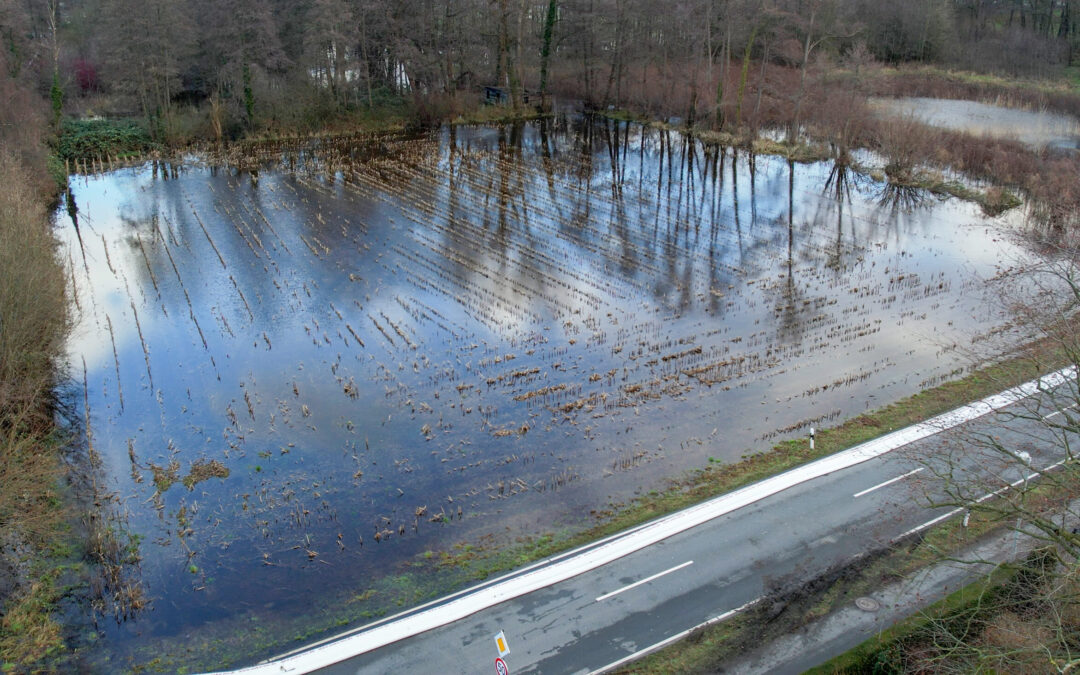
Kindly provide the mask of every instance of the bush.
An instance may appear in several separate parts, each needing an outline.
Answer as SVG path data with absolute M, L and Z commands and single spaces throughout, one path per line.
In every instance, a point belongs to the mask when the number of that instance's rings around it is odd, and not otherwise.
M 64 123 L 57 144 L 57 155 L 64 160 L 80 159 L 85 160 L 115 156 L 120 157 L 139 156 L 157 148 L 146 130 L 134 122 L 109 120 L 72 120 Z

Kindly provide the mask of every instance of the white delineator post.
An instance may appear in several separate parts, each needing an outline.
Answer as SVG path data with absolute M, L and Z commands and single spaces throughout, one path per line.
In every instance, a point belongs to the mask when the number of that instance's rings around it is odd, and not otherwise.
M 815 429 L 811 426 L 809 434 L 809 444 L 810 450 L 815 450 Z

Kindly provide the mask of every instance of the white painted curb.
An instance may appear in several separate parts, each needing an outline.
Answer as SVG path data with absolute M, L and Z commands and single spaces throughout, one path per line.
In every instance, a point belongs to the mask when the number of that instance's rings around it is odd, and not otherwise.
M 1071 366 L 1046 376 L 953 410 L 916 425 L 895 431 L 851 449 L 823 458 L 635 528 L 600 545 L 585 546 L 580 554 L 566 554 L 556 561 L 524 574 L 513 573 L 505 580 L 494 582 L 444 603 L 270 662 L 227 672 L 245 674 L 307 673 L 453 622 L 503 602 L 552 585 L 594 569 L 696 526 L 805 482 L 858 464 L 1017 402 L 1040 391 L 1051 389 L 1075 378 L 1076 370 Z

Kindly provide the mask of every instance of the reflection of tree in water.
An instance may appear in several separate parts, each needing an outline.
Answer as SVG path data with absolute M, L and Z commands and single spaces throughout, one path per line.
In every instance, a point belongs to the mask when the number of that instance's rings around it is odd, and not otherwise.
M 779 320 L 777 330 L 778 337 L 782 343 L 796 343 L 800 340 L 802 333 L 801 309 L 803 305 L 804 290 L 795 282 L 794 249 L 794 161 L 788 161 L 788 207 L 786 218 L 782 216 L 774 222 L 781 227 L 786 225 L 787 239 L 786 272 L 782 283 L 777 285 L 778 295 L 774 314 Z
M 838 159 L 834 163 L 827 178 L 823 191 L 823 195 L 831 197 L 837 204 L 841 204 L 846 201 L 850 204 L 851 200 L 851 190 L 854 178 L 853 174 L 848 164 Z
M 830 250 L 826 264 L 829 268 L 838 269 L 842 266 L 843 248 L 843 217 L 845 204 L 852 206 L 851 193 L 855 180 L 856 174 L 850 168 L 847 162 L 837 159 L 831 169 L 823 189 L 823 195 L 833 201 L 836 207 L 836 239 L 834 248 Z
M 894 212 L 909 212 L 921 206 L 925 202 L 926 192 L 921 188 L 915 186 L 899 184 L 889 181 L 884 186 L 878 202 L 881 206 L 890 208 Z

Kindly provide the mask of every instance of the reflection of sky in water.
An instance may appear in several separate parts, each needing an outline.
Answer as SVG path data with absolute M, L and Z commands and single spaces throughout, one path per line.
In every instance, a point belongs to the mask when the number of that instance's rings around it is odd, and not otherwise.
M 1067 115 L 1054 113 L 1014 109 L 973 101 L 912 97 L 896 99 L 875 99 L 872 105 L 888 113 L 898 115 L 912 115 L 930 125 L 976 134 L 1015 139 L 1029 145 L 1040 147 L 1047 145 L 1066 148 L 1076 148 L 1080 139 L 1080 122 Z
M 488 533 L 516 537 L 580 523 L 583 516 L 716 457 L 732 461 L 745 452 L 911 393 L 958 366 L 948 346 L 1001 323 L 973 275 L 991 276 L 997 259 L 1010 250 L 968 205 L 931 200 L 909 213 L 878 202 L 881 186 L 860 180 L 842 204 L 821 196 L 829 165 L 789 166 L 779 158 L 720 155 L 655 132 L 579 124 L 550 129 L 458 129 L 427 138 L 333 146 L 255 176 L 222 168 L 183 166 L 175 176 L 147 165 L 72 181 L 81 234 L 64 221 L 81 311 L 71 347 L 76 371 L 85 357 L 93 439 L 133 530 L 144 536 L 142 572 L 154 609 L 108 633 L 112 647 L 176 637 L 229 617 L 309 611 L 313 598 L 353 593 L 415 554 Z M 172 486 L 156 497 L 153 479 L 175 461 L 176 479 L 211 459 L 230 469 L 228 477 Z

